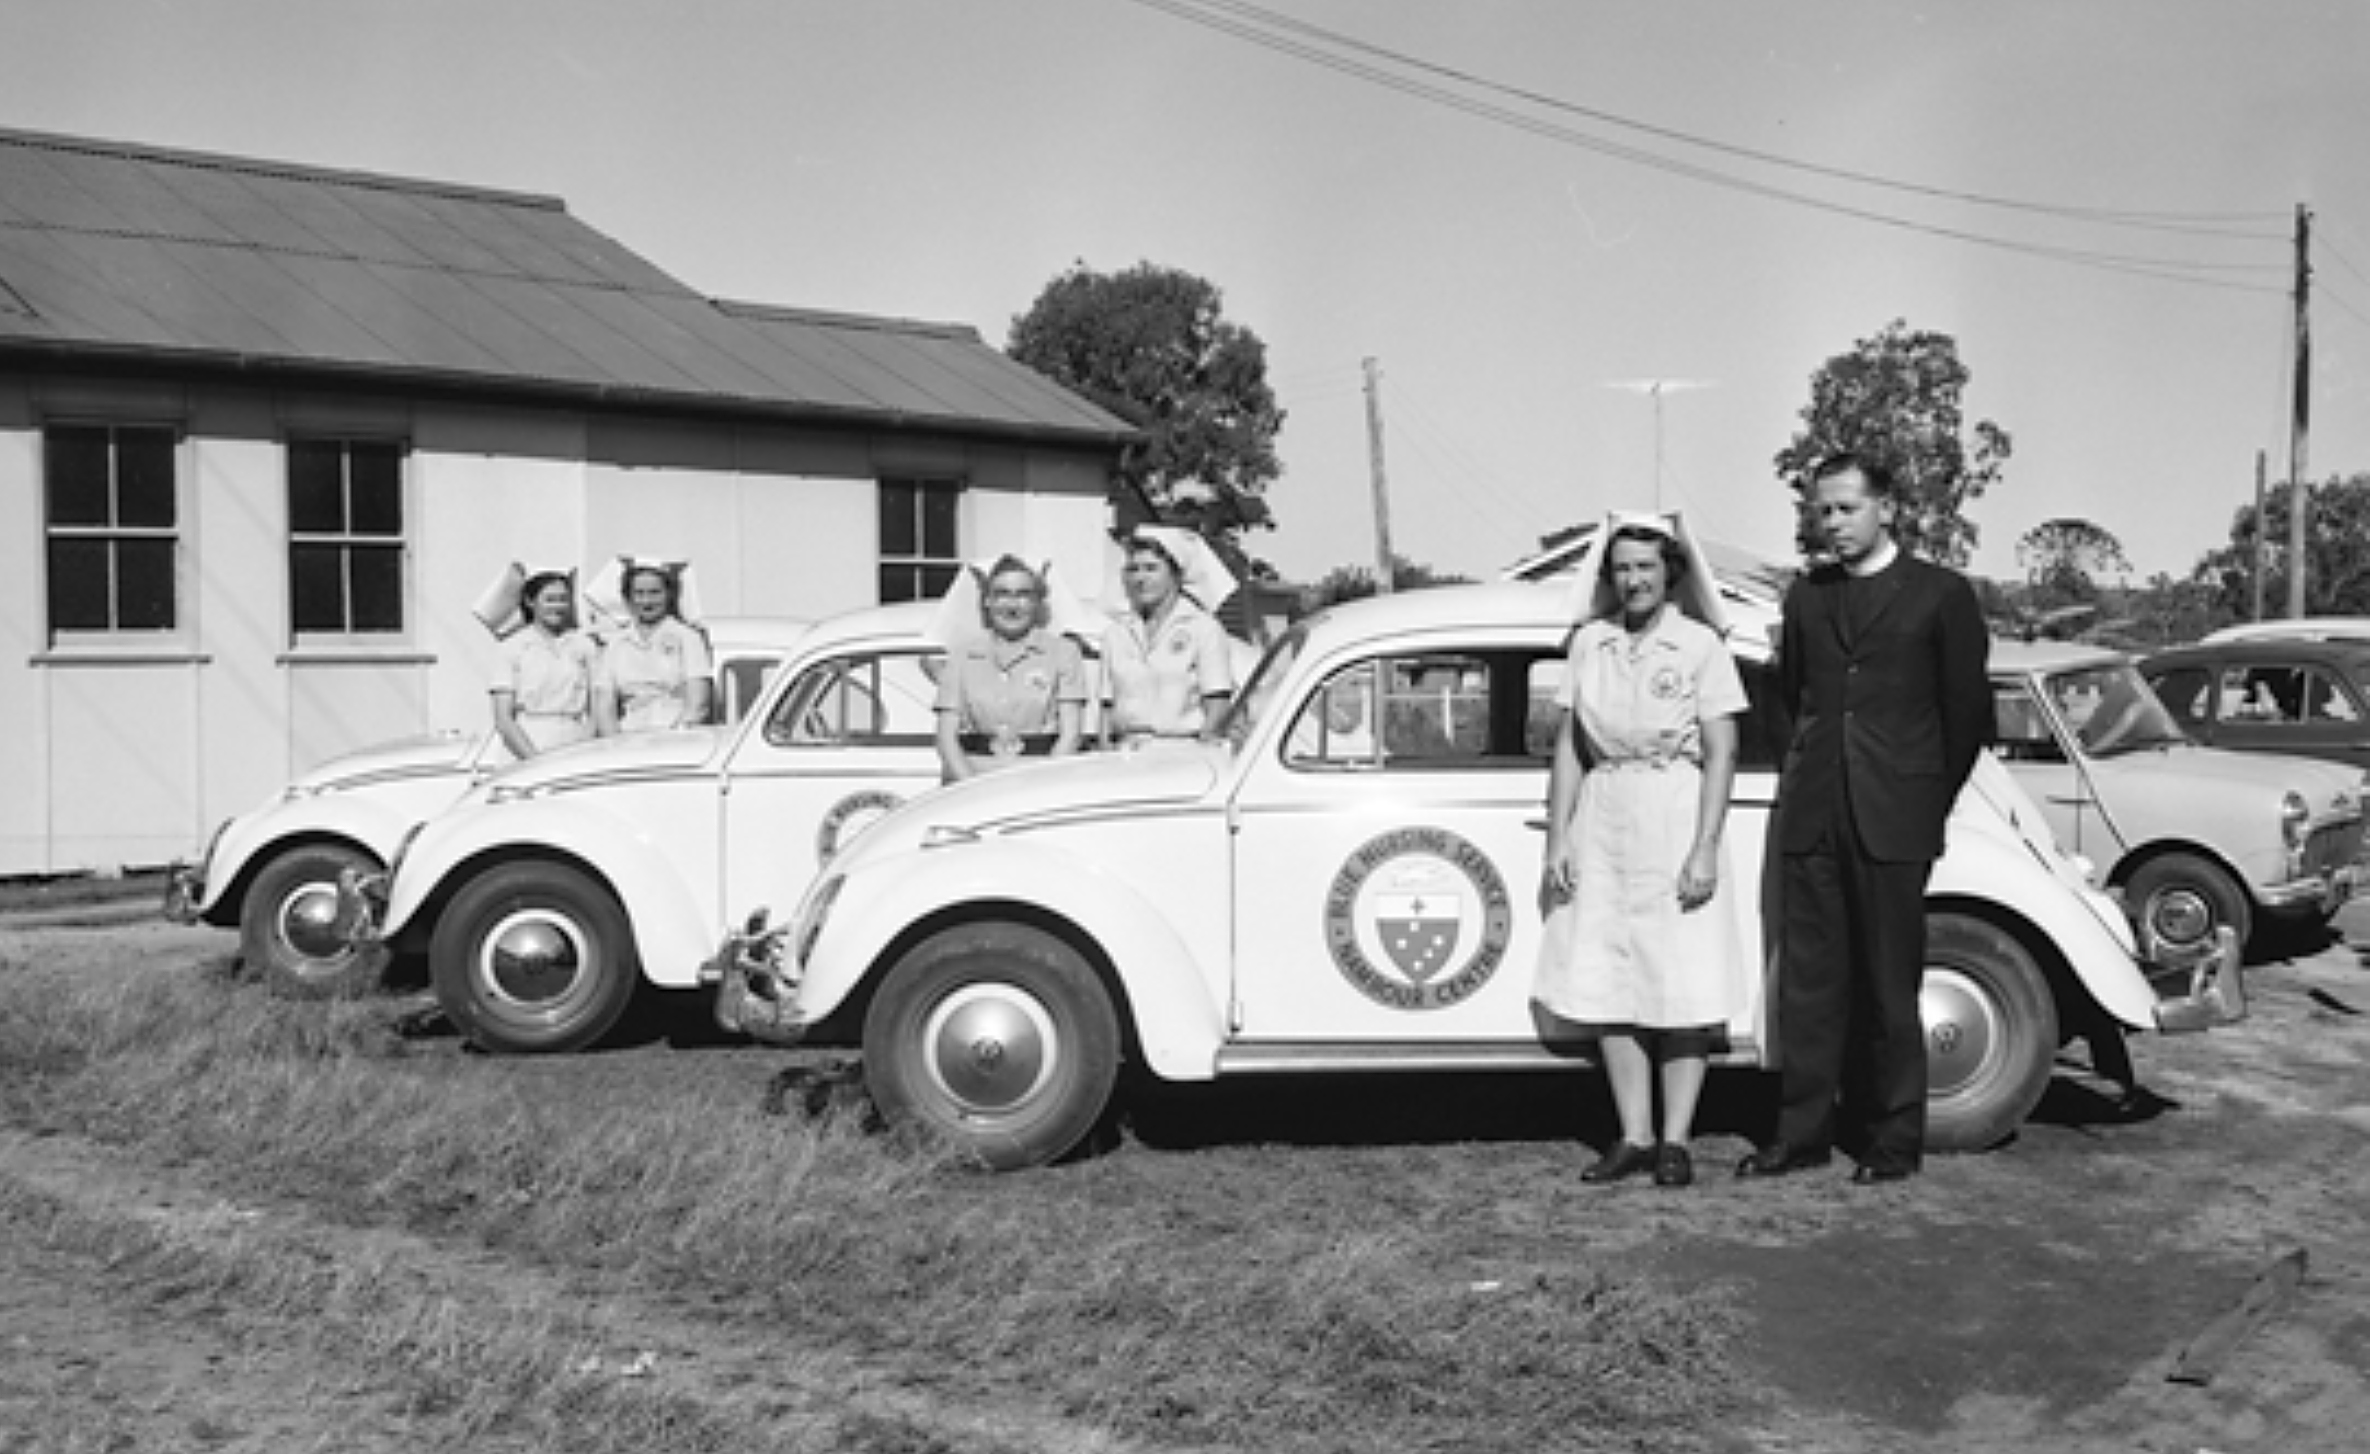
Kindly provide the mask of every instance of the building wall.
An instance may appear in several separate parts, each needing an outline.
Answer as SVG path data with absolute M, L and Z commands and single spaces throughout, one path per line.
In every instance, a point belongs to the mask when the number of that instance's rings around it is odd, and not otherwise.
M 877 478 L 916 473 L 967 480 L 961 543 L 966 555 L 1013 549 L 1050 558 L 1087 595 L 1106 567 L 1103 457 L 949 439 L 805 431 L 768 424 L 724 425 L 205 384 L 138 383 L 0 374 L 0 696 L 12 741 L 0 760 L 0 875 L 157 864 L 199 849 L 215 822 L 264 800 L 298 771 L 342 752 L 422 731 L 483 729 L 499 648 L 468 608 L 507 565 L 592 567 L 617 552 L 690 559 L 708 614 L 823 617 L 876 600 Z M 178 424 L 180 628 L 166 638 L 53 647 L 48 628 L 41 427 L 55 419 Z M 296 433 L 360 433 L 406 440 L 407 631 L 330 647 L 294 644 L 289 629 L 285 439 Z

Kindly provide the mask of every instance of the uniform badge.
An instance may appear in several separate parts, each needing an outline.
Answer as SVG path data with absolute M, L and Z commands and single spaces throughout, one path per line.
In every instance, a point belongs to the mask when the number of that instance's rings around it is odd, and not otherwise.
M 1502 877 L 1488 857 L 1464 838 L 1437 828 L 1415 827 L 1382 834 L 1359 848 L 1339 870 L 1325 898 L 1326 939 L 1337 971 L 1366 997 L 1390 1008 L 1413 1011 L 1447 1008 L 1470 998 L 1492 979 L 1501 965 L 1513 930 L 1511 902 Z
M 1665 666 L 1655 671 L 1650 680 L 1649 690 L 1654 698 L 1665 701 L 1674 700 L 1682 694 L 1685 680 L 1675 668 Z
M 1192 644 L 1190 638 L 1182 634 L 1170 636 L 1168 643 L 1168 649 L 1172 655 L 1182 656 L 1190 652 Z

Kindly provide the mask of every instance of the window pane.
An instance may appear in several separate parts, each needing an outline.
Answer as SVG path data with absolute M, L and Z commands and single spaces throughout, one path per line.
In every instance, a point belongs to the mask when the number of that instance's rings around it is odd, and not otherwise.
M 398 547 L 357 546 L 350 548 L 352 619 L 350 629 L 357 632 L 394 632 L 402 630 L 402 553 Z
M 342 534 L 347 529 L 343 493 L 343 452 L 338 443 L 314 440 L 291 440 L 288 445 L 289 492 L 289 528 L 296 533 Z
M 916 488 L 908 483 L 895 483 L 884 481 L 880 488 L 880 554 L 884 557 L 912 556 L 920 551 L 917 527 Z M 883 596 L 884 600 L 906 598 Z
M 165 539 L 128 539 L 115 542 L 117 627 L 127 630 L 170 630 L 175 624 L 174 543 Z
M 51 631 L 104 630 L 111 629 L 109 555 L 107 542 L 97 540 L 52 538 L 48 543 L 48 594 Z
M 51 525 L 109 525 L 108 446 L 105 429 L 60 426 L 45 433 L 45 474 L 48 498 L 48 518 Z
M 349 446 L 348 464 L 351 506 L 351 529 L 358 534 L 400 536 L 403 528 L 400 458 L 396 445 L 380 443 L 354 443 Z
M 339 546 L 298 544 L 291 548 L 291 601 L 292 629 L 299 632 L 314 631 L 339 632 L 346 630 L 342 573 L 344 551 Z
M 907 599 L 937 599 L 944 596 L 953 585 L 960 567 L 954 564 L 928 565 L 918 568 L 918 594 Z
M 878 568 L 879 601 L 884 605 L 918 599 L 916 572 L 911 566 L 884 564 Z
M 941 487 L 921 490 L 923 547 L 921 554 L 942 559 L 956 556 L 958 550 L 957 527 L 957 504 L 960 496 L 954 489 Z
M 177 520 L 174 486 L 174 438 L 171 431 L 159 429 L 120 429 L 115 432 L 117 506 L 117 521 L 126 526 L 171 529 Z

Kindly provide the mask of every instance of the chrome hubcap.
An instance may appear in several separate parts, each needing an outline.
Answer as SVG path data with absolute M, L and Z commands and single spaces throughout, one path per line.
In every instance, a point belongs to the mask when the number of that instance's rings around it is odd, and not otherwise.
M 1058 1033 L 1049 1013 L 1035 998 L 1009 985 L 988 984 L 966 986 L 937 1004 L 923 1026 L 924 1060 L 934 1085 L 964 1116 L 981 1117 L 1007 1114 L 1024 1105 L 1050 1081 L 1061 1059 Z
M 514 913 L 498 923 L 482 942 L 479 979 L 497 996 L 525 1006 L 543 1010 L 566 998 L 581 982 L 591 958 L 582 934 L 573 923 L 540 909 Z
M 2203 895 L 2193 888 L 2185 886 L 2169 886 L 2152 895 L 2146 907 L 2146 920 L 2161 939 L 2170 944 L 2184 945 L 2200 941 L 2210 933 L 2213 925 L 2213 909 Z
M 1920 1008 L 1925 1034 L 1930 1094 L 1944 1095 L 1962 1090 L 1982 1076 L 2004 1046 L 2008 1032 L 1997 1003 L 1976 981 L 1956 969 L 1929 967 L 1920 991 Z
M 282 941 L 300 957 L 317 960 L 341 959 L 350 953 L 350 947 L 337 932 L 338 910 L 336 887 L 333 882 L 315 882 L 297 886 L 282 902 L 278 919 Z

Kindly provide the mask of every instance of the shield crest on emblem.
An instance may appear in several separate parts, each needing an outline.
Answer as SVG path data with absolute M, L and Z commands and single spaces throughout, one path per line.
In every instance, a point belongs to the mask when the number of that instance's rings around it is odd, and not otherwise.
M 1422 984 L 1450 962 L 1459 941 L 1464 915 L 1462 895 L 1435 892 L 1419 894 L 1377 894 L 1373 900 L 1376 933 L 1393 964 L 1414 983 Z

